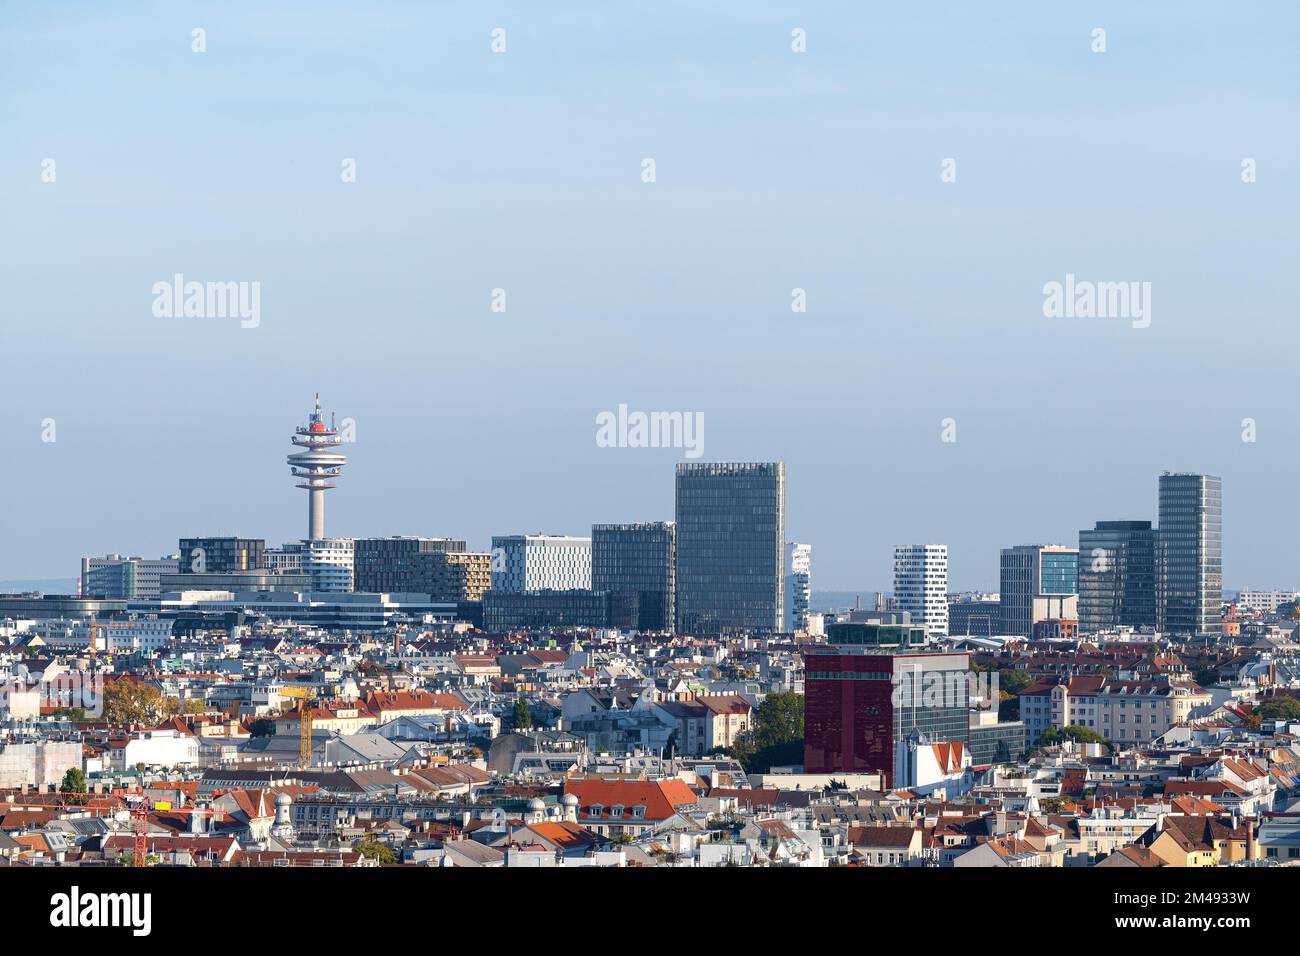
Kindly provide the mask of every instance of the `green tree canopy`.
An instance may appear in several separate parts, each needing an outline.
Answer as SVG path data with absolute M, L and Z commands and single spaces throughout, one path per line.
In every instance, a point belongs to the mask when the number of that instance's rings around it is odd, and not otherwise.
M 1070 725 L 1063 728 L 1051 727 L 1044 731 L 1038 739 L 1039 746 L 1050 746 L 1059 744 L 1067 741 L 1072 742 L 1104 744 L 1109 746 L 1109 741 L 1092 729 L 1076 725 Z
M 1300 700 L 1287 696 L 1277 696 L 1268 698 L 1254 707 L 1254 712 L 1263 720 L 1291 720 L 1300 719 Z
M 85 776 L 82 770 L 76 767 L 71 767 L 65 772 L 60 788 L 61 792 L 66 793 L 83 794 L 87 793 L 87 784 Z
M 512 716 L 512 725 L 517 730 L 528 729 L 532 727 L 532 715 L 527 703 L 522 696 L 516 699 Z

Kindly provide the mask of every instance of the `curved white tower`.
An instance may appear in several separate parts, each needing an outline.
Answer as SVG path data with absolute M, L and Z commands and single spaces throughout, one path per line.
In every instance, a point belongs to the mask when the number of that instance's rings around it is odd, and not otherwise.
M 309 540 L 324 540 L 324 492 L 337 486 L 330 480 L 340 475 L 342 466 L 346 464 L 346 457 L 333 450 L 343 443 L 332 421 L 328 428 L 324 424 L 317 392 L 314 410 L 307 425 L 297 427 L 292 442 L 306 450 L 288 456 L 287 461 L 294 477 L 303 481 L 296 486 L 309 491 Z

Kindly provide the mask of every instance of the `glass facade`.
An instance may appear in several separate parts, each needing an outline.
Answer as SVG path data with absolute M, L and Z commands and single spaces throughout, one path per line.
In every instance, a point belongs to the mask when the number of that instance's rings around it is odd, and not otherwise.
M 1159 480 L 1159 526 L 1157 540 L 1157 579 L 1158 625 L 1161 631 L 1173 634 L 1196 634 L 1217 635 L 1222 632 L 1221 608 L 1222 594 L 1222 481 L 1217 476 L 1164 473 Z
M 1048 618 L 1073 617 L 1073 595 L 1077 593 L 1078 550 L 1058 545 L 1023 545 L 1001 550 L 1000 556 L 1000 632 L 1005 635 L 1032 636 L 1035 622 Z
M 1042 551 L 1041 556 L 1041 573 L 1039 594 L 1077 594 L 1077 553 L 1071 551 L 1057 552 Z
M 261 569 L 265 543 L 264 539 L 244 539 L 233 537 L 179 538 L 179 560 L 178 573 L 221 573 L 243 571 L 255 571 Z
M 1078 564 L 1079 610 L 1079 631 L 1085 635 L 1122 626 L 1137 628 L 1156 625 L 1155 576 L 1155 532 L 1150 521 L 1099 521 L 1092 530 L 1080 530 Z
M 592 529 L 592 590 L 611 592 L 611 626 L 650 632 L 672 632 L 675 627 L 676 603 L 676 525 L 672 522 L 594 525 Z
M 484 593 L 482 602 L 483 626 L 486 631 L 500 633 L 518 629 L 580 627 L 600 628 L 609 626 L 610 598 L 609 593 L 586 590 L 520 592 L 489 590 Z
M 466 541 L 443 538 L 404 537 L 356 539 L 354 547 L 354 565 L 355 591 L 374 593 L 428 593 L 427 579 L 418 555 L 428 553 L 465 552 Z
M 783 625 L 783 567 L 785 472 L 783 462 L 771 463 L 684 463 L 677 465 L 676 490 L 678 631 L 682 633 L 721 633 L 734 630 L 777 632 Z

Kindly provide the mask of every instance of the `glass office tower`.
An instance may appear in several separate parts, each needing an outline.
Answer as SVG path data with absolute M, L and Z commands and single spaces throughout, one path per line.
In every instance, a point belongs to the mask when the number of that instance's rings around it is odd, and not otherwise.
M 592 526 L 592 590 L 599 592 L 610 592 L 612 599 L 612 626 L 650 632 L 671 632 L 675 629 L 676 597 L 675 568 L 676 532 L 674 522 L 648 522 L 625 524 L 600 524 Z
M 1024 545 L 1000 550 L 1000 627 L 1002 635 L 1032 636 L 1034 624 L 1047 619 L 1075 619 L 1077 615 L 1077 590 L 1078 550 L 1060 545 Z
M 1079 630 L 1082 635 L 1124 626 L 1137 628 L 1156 625 L 1155 576 L 1155 532 L 1150 521 L 1098 521 L 1093 529 L 1079 531 L 1078 579 L 1079 597 Z
M 783 560 L 785 481 L 784 463 L 684 463 L 677 465 L 676 488 L 678 632 L 685 633 L 722 633 L 729 630 L 778 631 L 783 625 Z
M 1183 634 L 1219 635 L 1222 631 L 1221 609 L 1222 593 L 1222 480 L 1216 476 L 1182 473 L 1163 473 L 1159 479 L 1159 521 L 1157 543 L 1157 577 L 1158 627 L 1163 632 L 1176 635 Z

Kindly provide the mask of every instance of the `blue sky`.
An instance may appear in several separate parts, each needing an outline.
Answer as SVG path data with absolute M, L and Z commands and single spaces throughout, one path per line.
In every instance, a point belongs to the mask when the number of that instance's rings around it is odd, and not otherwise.
M 789 537 L 812 543 L 815 587 L 888 589 L 895 543 L 947 542 L 954 588 L 995 587 L 999 546 L 1076 539 L 1095 519 L 1154 518 L 1161 469 L 1204 471 L 1224 476 L 1225 586 L 1300 587 L 1289 558 L 1297 530 L 1291 475 L 1300 441 L 1295 405 L 1300 11 L 1292 4 L 914 4 L 897 11 L 850 3 L 687 4 L 181 3 L 70 4 L 7 3 L 0 13 L 0 266 L 6 316 L 0 325 L 1 579 L 73 575 L 82 553 L 167 553 L 181 534 L 236 532 L 278 543 L 304 534 L 306 504 L 284 465 L 289 436 L 319 389 L 327 407 L 358 423 L 347 469 L 326 507 L 330 534 L 448 534 L 485 548 L 494 532 L 586 532 L 592 522 L 671 518 L 675 450 L 597 448 L 594 416 L 618 408 L 703 412 L 706 460 L 785 460 Z M 153 317 L 151 285 L 178 272 L 197 280 L 261 282 L 261 324 Z M 1043 317 L 1042 286 L 1071 272 L 1091 280 L 1152 282 L 1152 323 Z M 507 313 L 489 311 L 491 289 L 507 289 Z M 790 52 L 792 28 L 807 30 L 808 53 Z M 807 289 L 808 312 L 790 312 L 793 287 Z M 1241 183 L 1242 158 L 1257 160 L 1258 182 Z M 357 160 L 357 183 L 340 182 L 342 159 Z M 191 53 L 192 28 L 206 29 L 207 53 Z M 957 159 L 957 182 L 939 181 L 944 158 Z M 656 159 L 657 182 L 640 181 L 642 158 Z M 1093 28 L 1106 29 L 1107 52 L 1090 52 Z M 1257 420 L 1257 442 L 1240 441 L 1244 417 Z M 495 27 L 506 29 L 507 53 L 490 52 Z M 940 442 L 940 421 L 952 417 L 958 441 Z M 57 161 L 57 182 L 40 182 L 44 158 Z M 41 441 L 43 419 L 56 420 L 57 441 Z

